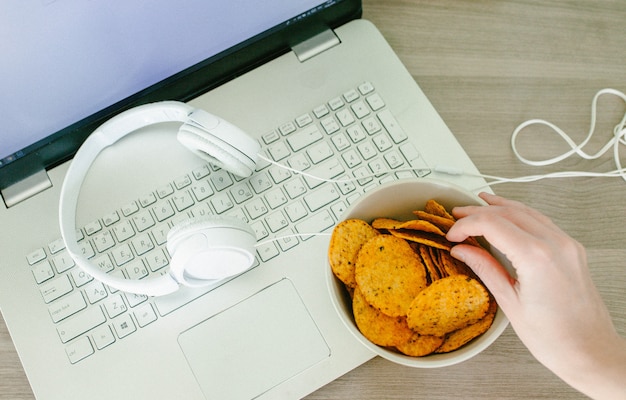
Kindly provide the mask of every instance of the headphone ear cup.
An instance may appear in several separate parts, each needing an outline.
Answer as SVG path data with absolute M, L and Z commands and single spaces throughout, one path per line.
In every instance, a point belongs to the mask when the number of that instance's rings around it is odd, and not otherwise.
M 223 279 L 243 272 L 251 267 L 254 262 L 254 245 L 256 241 L 256 235 L 250 226 L 237 218 L 215 216 L 210 218 L 195 220 L 187 220 L 173 227 L 167 235 L 167 249 L 171 256 L 170 272 L 177 282 L 190 286 L 201 286 L 206 285 L 207 281 Z
M 195 110 L 189 116 L 188 120 L 181 127 L 178 132 L 178 140 L 186 147 L 205 160 L 240 177 L 247 177 L 253 174 L 256 167 L 260 145 L 256 140 L 235 126 L 203 110 Z

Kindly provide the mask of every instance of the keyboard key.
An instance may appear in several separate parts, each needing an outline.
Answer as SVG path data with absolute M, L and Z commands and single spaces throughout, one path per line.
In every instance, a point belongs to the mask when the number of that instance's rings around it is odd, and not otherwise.
M 284 228 L 288 225 L 288 221 L 280 210 L 267 216 L 265 219 L 266 222 L 271 231 L 275 233 L 276 232 Z
M 54 272 L 50 263 L 48 260 L 44 260 L 33 267 L 32 272 L 34 277 L 37 284 L 40 284 L 54 277 Z
M 215 187 L 217 191 L 221 191 L 225 189 L 233 184 L 233 180 L 227 172 L 223 170 L 218 170 L 210 176 L 210 180 Z
M 297 232 L 302 234 L 317 233 L 323 232 L 334 225 L 334 221 L 328 210 L 323 210 L 305 219 L 301 222 L 295 225 L 295 228 Z M 301 239 L 305 240 L 309 238 L 309 237 L 303 238 Z
M 97 349 L 100 350 L 106 347 L 115 342 L 115 338 L 109 326 L 104 325 L 94 329 L 91 334 L 91 336 Z
M 268 242 L 270 243 L 262 244 L 256 247 L 257 252 L 260 258 L 264 262 L 266 262 L 280 254 L 279 250 L 273 242 Z
M 66 296 L 53 303 L 49 307 L 49 312 L 54 323 L 56 323 L 86 308 L 87 304 L 84 299 L 80 292 L 76 292 Z
M 313 114 L 319 119 L 329 114 L 329 109 L 323 104 L 313 109 Z
M 287 199 L 283 192 L 281 188 L 276 188 L 265 194 L 265 198 L 271 208 L 274 209 L 286 203 Z
M 174 190 L 171 184 L 166 184 L 157 189 L 157 194 L 160 199 L 163 199 L 168 196 L 174 193 Z
M 187 175 L 183 175 L 175 180 L 174 183 L 174 187 L 175 185 L 176 189 L 180 190 L 190 185 L 191 185 L 192 181 L 190 177 Z
M 334 118 L 334 117 L 330 116 L 320 121 L 325 132 L 329 135 L 334 133 L 340 130 L 340 126 Z
M 331 110 L 335 111 L 344 106 L 345 103 L 343 101 L 340 97 L 336 97 L 336 98 L 331 99 L 328 104 Z
M 282 251 L 286 251 L 296 246 L 299 242 L 297 238 L 293 236 L 287 236 L 281 238 L 277 241 Z
M 85 292 L 90 303 L 93 304 L 107 297 L 107 292 L 103 284 L 98 281 L 94 281 L 85 287 Z
M 142 255 L 153 249 L 155 247 L 148 233 L 144 233 L 132 239 L 131 238 L 131 242 L 132 247 L 137 255 Z M 156 231 L 157 233 L 161 231 Z
M 282 167 L 277 166 L 273 166 L 269 169 L 269 173 L 273 181 L 277 184 L 279 184 L 283 182 L 291 177 L 291 173 Z
M 295 121 L 298 126 L 302 128 L 303 127 L 312 123 L 313 121 L 312 117 L 307 113 L 306 113 L 302 115 L 298 117 L 297 117 Z
M 122 207 L 122 211 L 123 215 L 127 217 L 133 214 L 139 210 L 137 203 L 133 201 L 133 202 L 128 203 Z
M 108 227 L 117 222 L 120 220 L 119 214 L 115 211 L 112 212 L 107 214 L 103 217 L 103 221 L 104 225 Z
M 352 142 L 356 143 L 360 142 L 366 138 L 367 137 L 363 131 L 359 126 L 355 126 L 347 129 L 348 136 L 349 136 L 352 141 Z
M 357 101 L 357 102 L 351 105 L 350 107 L 355 114 L 358 119 L 362 119 L 371 113 L 368 106 L 362 101 Z
M 311 159 L 314 164 L 317 164 L 324 160 L 325 160 L 334 155 L 334 154 L 328 143 L 324 142 L 320 143 L 310 147 L 307 151 L 307 153 Z
M 153 322 L 157 319 L 156 313 L 152 307 L 149 303 L 139 306 L 132 312 L 135 317 L 139 326 L 140 327 L 144 327 Z
M 124 268 L 129 279 L 135 280 L 144 278 L 148 276 L 148 270 L 141 260 L 139 260 L 131 263 Z
M 265 144 L 270 144 L 280 139 L 280 137 L 279 133 L 275 131 L 272 131 L 262 135 L 262 138 Z
M 68 276 L 66 274 L 61 276 L 53 279 L 46 282 L 40 286 L 40 291 L 42 295 L 44 302 L 48 304 L 73 290 L 73 288 Z
M 339 192 L 333 184 L 326 184 L 315 190 L 309 194 L 304 196 L 304 200 L 307 205 L 311 211 L 315 211 L 332 202 L 340 197 Z
M 220 214 L 234 207 L 233 203 L 226 193 L 220 193 L 212 197 L 210 201 L 214 208 L 216 213 Z
M 289 156 L 291 153 L 287 146 L 284 142 L 276 142 L 268 147 L 267 150 L 271 156 L 272 160 L 277 162 Z
M 285 206 L 285 211 L 292 222 L 296 222 L 304 217 L 308 214 L 306 209 L 303 204 L 299 201 L 295 201 Z M 306 196 L 305 199 L 306 201 Z
M 111 272 L 114 268 L 114 267 L 108 255 L 109 254 L 103 254 L 103 255 L 94 259 L 94 263 L 99 267 L 99 269 L 106 273 Z
M 331 139 L 335 147 L 338 151 L 342 151 L 349 147 L 350 143 L 346 135 L 342 133 L 338 133 L 338 134 L 333 135 Z
M 262 172 L 257 174 L 250 178 L 250 183 L 255 193 L 259 194 L 271 188 L 272 187 L 272 183 L 269 177 L 266 172 Z
M 373 111 L 377 111 L 383 108 L 385 105 L 384 101 L 382 99 L 379 94 L 376 93 L 371 96 L 367 97 L 366 100 L 368 104 Z
M 124 245 L 117 247 L 112 250 L 111 254 L 117 266 L 123 265 L 132 260 L 134 256 L 128 244 L 124 244 Z
M 402 129 L 397 121 L 390 111 L 388 109 L 381 111 L 378 115 L 379 119 L 395 143 L 399 143 L 407 139 L 408 137 Z
M 118 338 L 123 338 L 127 336 L 136 331 L 136 327 L 130 315 L 126 314 L 120 316 L 113 320 L 113 327 Z
M 337 112 L 336 116 L 339 121 L 340 125 L 344 127 L 348 126 L 355 122 L 355 119 L 351 112 L 347 109 L 344 109 Z
M 373 137 L 373 142 L 378 150 L 378 151 L 383 152 L 389 149 L 393 146 L 393 144 L 387 135 L 381 133 Z
M 290 121 L 283 124 L 279 127 L 279 130 L 283 136 L 287 135 L 293 132 L 297 129 L 294 123 Z
M 93 241 L 97 251 L 101 253 L 115 246 L 115 241 L 111 234 L 107 229 L 101 233 L 94 236 Z
M 210 174 L 210 169 L 208 165 L 205 164 L 197 168 L 192 171 L 192 174 L 196 180 L 200 180 L 204 178 Z
M 384 155 L 384 158 L 390 168 L 395 169 L 399 167 L 404 164 L 404 161 L 401 155 L 396 151 L 392 151 Z
M 134 230 L 129 221 L 122 221 L 112 229 L 118 242 L 123 242 L 131 237 L 135 234 Z
M 214 193 L 210 185 L 207 180 L 203 180 L 195 183 L 191 188 L 192 192 L 195 197 L 197 201 L 203 201 Z
M 100 307 L 89 307 L 82 312 L 75 315 L 60 323 L 57 327 L 57 331 L 62 342 L 66 343 L 84 333 L 106 322 L 106 318 Z
M 97 232 L 99 232 L 102 228 L 101 222 L 97 220 L 87 224 L 84 228 L 87 235 L 90 236 Z
M 154 206 L 152 209 L 157 220 L 157 221 L 162 222 L 168 218 L 169 218 L 175 214 L 175 212 L 173 208 L 169 202 L 166 201 L 161 204 L 157 206 Z
M 245 205 L 245 208 L 249 215 L 251 219 L 256 219 L 263 215 L 265 215 L 268 211 L 267 207 L 264 203 L 261 198 L 255 198 L 250 202 Z
M 150 253 L 145 259 L 148 266 L 153 273 L 165 267 L 169 264 L 167 256 L 165 254 L 165 250 L 160 250 L 162 251 L 158 251 Z
M 120 294 L 115 294 L 108 297 L 103 304 L 109 318 L 113 318 L 127 311 L 127 307 L 125 302 Z
M 255 233 L 255 235 L 257 239 L 257 241 L 265 238 L 270 234 L 262 221 L 254 221 L 251 225 L 251 227 Z
M 65 245 L 62 238 L 53 241 L 48 244 L 48 248 L 51 254 L 54 254 L 64 249 Z
M 46 258 L 46 254 L 44 248 L 40 248 L 36 250 L 27 255 L 27 260 L 29 264 L 29 265 L 33 265 L 38 262 Z
M 365 82 L 358 86 L 358 88 L 359 92 L 363 95 L 366 95 L 374 91 L 374 89 L 373 85 L 369 82 Z
M 253 195 L 252 191 L 248 185 L 244 182 L 243 182 L 236 185 L 230 189 L 230 193 L 237 204 L 240 204 L 250 199 Z
M 359 95 L 356 90 L 352 89 L 347 92 L 343 94 L 343 98 L 344 98 L 346 102 L 350 103 L 358 99 L 359 97 Z
M 194 202 L 192 196 L 187 192 L 178 192 L 177 194 L 172 197 L 172 201 L 177 210 L 180 212 L 194 205 Z
M 94 350 L 88 338 L 89 337 L 83 337 L 72 343 L 66 347 L 66 353 L 69 359 L 70 363 L 74 364 L 91 355 L 94 353 Z
M 332 179 L 344 173 L 345 169 L 341 164 L 338 159 L 334 158 L 324 162 L 309 170 L 308 173 L 316 178 L 308 177 L 304 178 L 308 186 L 312 189 L 326 182 L 322 179 Z M 321 179 L 315 179 L 317 178 L 323 178 Z
M 288 160 L 288 163 L 290 167 L 298 171 L 304 171 L 312 166 L 311 165 L 311 164 L 304 154 L 296 154 Z
M 155 225 L 155 221 L 149 212 L 147 210 L 137 214 L 133 217 L 133 221 L 138 232 L 142 232 Z
M 142 207 L 147 207 L 150 205 L 154 204 L 157 200 L 157 199 L 154 193 L 148 193 L 139 199 L 139 202 Z
M 372 135 L 382 130 L 382 126 L 380 124 L 374 117 L 370 117 L 363 120 L 362 125 L 366 131 L 369 135 Z
M 93 277 L 81 269 L 80 268 L 76 268 L 71 271 L 71 275 L 73 280 L 76 287 L 81 287 L 87 283 L 92 281 Z
M 291 199 L 294 199 L 303 194 L 306 192 L 306 188 L 301 178 L 297 178 L 295 179 L 290 181 L 285 184 L 285 189 L 288 195 Z
M 287 141 L 289 145 L 294 152 L 299 151 L 308 146 L 322 139 L 323 135 L 315 125 L 306 128 L 288 138 Z M 276 157 L 274 161 L 278 161 Z

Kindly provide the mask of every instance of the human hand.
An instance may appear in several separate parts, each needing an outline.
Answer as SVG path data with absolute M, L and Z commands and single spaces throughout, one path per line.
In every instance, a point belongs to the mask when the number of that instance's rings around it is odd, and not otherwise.
M 571 385 L 592 397 L 609 398 L 626 393 L 626 342 L 617 334 L 607 310 L 589 274 L 585 249 L 555 225 L 548 217 L 521 203 L 482 192 L 480 196 L 489 206 L 456 207 L 452 212 L 458 220 L 448 233 L 447 238 L 453 242 L 461 242 L 469 236 L 482 236 L 494 247 L 504 254 L 514 267 L 516 276 L 512 276 L 496 259 L 484 249 L 462 244 L 453 247 L 451 254 L 469 265 L 490 290 L 521 340 L 538 360 Z

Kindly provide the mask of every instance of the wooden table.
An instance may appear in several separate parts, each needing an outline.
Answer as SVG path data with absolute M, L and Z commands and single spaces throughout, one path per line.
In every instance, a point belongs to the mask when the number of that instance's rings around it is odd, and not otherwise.
M 552 167 L 530 167 L 518 162 L 510 148 L 510 135 L 518 124 L 530 118 L 545 118 L 555 123 L 571 134 L 579 143 L 588 133 L 591 99 L 599 89 L 609 86 L 626 92 L 626 35 L 622 32 L 626 14 L 626 2 L 597 0 L 563 1 L 520 0 L 514 1 L 364 0 L 364 17 L 377 25 L 483 173 L 512 177 L 561 170 L 609 171 L 615 167 L 610 153 L 596 161 L 587 161 L 574 157 Z M 414 369 L 398 366 L 379 358 L 374 359 L 309 396 L 310 399 L 553 399 L 580 399 L 585 397 L 568 387 L 532 357 L 510 327 L 487 351 L 457 366 L 434 370 Z M 626 194 L 626 181 L 614 178 L 576 178 L 494 186 L 496 193 L 525 202 L 547 214 L 566 231 L 586 246 L 592 274 L 621 334 L 626 336 L 626 206 L 623 201 Z M 0 399 L 29 399 L 33 396 L 4 323 L 0 319 Z M 531 128 L 520 142 L 525 156 L 539 158 L 559 154 L 567 149 L 556 136 L 540 128 Z M 612 136 L 612 129 L 626 111 L 623 102 L 607 98 L 600 101 L 598 132 L 589 145 L 590 154 L 596 151 Z

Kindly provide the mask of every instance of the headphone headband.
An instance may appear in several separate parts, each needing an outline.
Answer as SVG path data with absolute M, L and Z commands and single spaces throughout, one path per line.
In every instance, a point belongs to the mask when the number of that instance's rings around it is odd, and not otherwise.
M 135 107 L 120 114 L 103 124 L 87 138 L 76 154 L 68 170 L 61 190 L 59 210 L 59 220 L 61 235 L 69 254 L 78 266 L 96 279 L 112 287 L 122 291 L 157 296 L 171 293 L 178 289 L 180 281 L 171 272 L 155 278 L 145 279 L 140 281 L 127 279 L 109 274 L 101 270 L 86 257 L 82 253 L 77 239 L 76 216 L 79 195 L 82 184 L 92 164 L 101 152 L 127 135 L 150 125 L 167 122 L 179 122 L 183 124 L 189 122 L 189 116 L 197 110 L 182 102 L 167 101 Z M 247 142 L 246 149 L 250 154 L 249 158 L 253 166 L 256 162 L 256 154 L 260 148 L 259 144 L 237 128 L 226 122 L 205 112 L 201 112 L 206 118 L 213 117 L 217 123 L 212 127 L 205 127 L 204 132 L 208 137 L 213 136 L 214 127 L 222 137 L 228 137 L 229 132 L 235 132 L 238 141 L 234 145 L 240 148 L 239 141 Z M 253 259 L 252 252 L 246 249 L 252 245 L 246 242 L 243 252 Z M 233 145 L 218 151 L 229 154 Z M 255 240 L 254 232 L 248 228 L 248 236 Z M 236 172 L 242 169 L 235 165 Z M 247 167 L 250 173 L 255 169 Z M 223 167 L 228 170 L 231 164 Z

